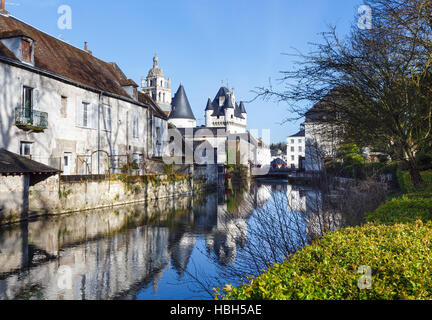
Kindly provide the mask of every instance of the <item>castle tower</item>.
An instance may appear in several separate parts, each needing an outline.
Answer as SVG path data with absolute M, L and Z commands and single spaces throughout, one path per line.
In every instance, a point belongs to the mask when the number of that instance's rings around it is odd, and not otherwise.
M 230 92 L 226 86 L 222 86 L 219 90 L 214 99 L 213 102 L 209 99 L 205 110 L 206 123 L 206 127 L 224 127 L 228 132 L 235 133 L 245 133 L 247 125 L 247 115 L 243 102 L 241 102 L 239 106 L 236 101 L 234 92 Z
M 212 117 L 211 119 L 213 112 L 214 114 L 215 109 L 210 98 L 208 98 L 207 106 L 206 107 L 205 111 L 206 127 L 211 127 L 212 125 Z
M 168 116 L 171 112 L 172 93 L 171 88 L 171 78 L 165 79 L 162 69 L 158 66 L 159 59 L 156 54 L 153 59 L 153 68 L 150 69 L 146 78 L 142 77 L 142 87 L 141 91 L 151 97 Z
M 172 101 L 172 111 L 169 117 L 168 122 L 172 124 L 178 128 L 196 128 L 196 119 L 194 115 L 182 84 L 180 84 L 179 88 L 174 97 Z

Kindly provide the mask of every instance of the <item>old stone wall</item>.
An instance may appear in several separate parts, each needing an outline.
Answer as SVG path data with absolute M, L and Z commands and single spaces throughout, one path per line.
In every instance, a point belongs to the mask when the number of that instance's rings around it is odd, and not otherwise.
M 200 191 L 204 186 L 200 183 L 187 178 L 171 177 L 160 175 L 156 175 L 143 178 L 136 179 L 124 177 L 117 177 L 108 179 L 101 181 L 91 181 L 69 182 L 62 181 L 58 176 L 52 177 L 34 186 L 30 187 L 29 194 L 29 217 L 47 214 L 53 215 L 76 212 L 99 208 L 109 207 L 154 200 L 167 199 L 184 195 L 191 195 L 195 191 Z M 27 218 L 21 214 L 22 210 L 22 203 L 17 203 L 13 202 L 8 211 L 1 211 L 0 216 L 4 216 L 0 220 L 0 224 L 15 222 Z M 11 197 L 10 191 L 0 193 L 17 201 L 23 198 L 18 195 Z M 0 183 L 0 188 L 6 188 L 5 183 Z M 22 188 L 18 188 L 18 193 L 22 194 Z M 8 203 L 6 200 L 2 203 Z M 18 185 L 18 181 L 14 184 Z

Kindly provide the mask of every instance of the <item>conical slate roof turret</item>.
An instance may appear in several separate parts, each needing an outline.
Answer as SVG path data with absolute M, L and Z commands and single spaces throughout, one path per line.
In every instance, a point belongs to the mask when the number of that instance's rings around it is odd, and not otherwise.
M 182 84 L 180 84 L 179 88 L 175 95 L 173 100 L 172 101 L 172 111 L 169 117 L 169 119 L 191 119 L 196 120 L 193 113 L 187 97 L 184 88 Z
M 227 95 L 223 106 L 224 109 L 233 108 L 234 108 L 234 106 L 232 102 L 231 96 L 229 95 Z
M 227 96 L 228 92 L 229 94 L 229 89 L 227 87 L 223 86 L 219 89 L 219 90 L 215 97 L 214 101 L 212 102 L 217 103 L 219 103 L 219 98 L 223 96 Z
M 214 110 L 214 108 L 212 102 L 210 98 L 208 98 L 207 106 L 206 107 L 205 111 L 209 111 Z
M 244 107 L 244 103 L 242 100 L 240 103 L 239 109 L 240 108 L 241 113 L 246 113 L 245 106 Z

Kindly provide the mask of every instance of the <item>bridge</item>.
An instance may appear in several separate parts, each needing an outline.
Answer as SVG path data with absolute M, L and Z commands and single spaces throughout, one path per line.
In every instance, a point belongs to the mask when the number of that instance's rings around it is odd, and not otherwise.
M 287 168 L 269 168 L 271 169 L 253 170 L 252 173 L 252 177 L 256 179 L 284 179 L 301 181 L 309 181 L 314 179 L 320 176 L 316 173 L 306 172 L 302 170 Z

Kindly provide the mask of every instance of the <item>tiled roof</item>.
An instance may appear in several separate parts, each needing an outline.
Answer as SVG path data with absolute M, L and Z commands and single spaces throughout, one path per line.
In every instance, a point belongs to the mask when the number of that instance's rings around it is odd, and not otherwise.
M 122 86 L 130 86 L 139 87 L 132 79 L 128 79 L 116 63 L 103 61 L 97 58 L 85 51 L 70 45 L 47 34 L 13 17 L 0 15 L 0 39 L 18 36 L 25 36 L 34 40 L 34 53 L 35 67 L 90 87 L 130 99 L 132 99 Z M 144 94 L 138 94 L 138 102 L 151 106 L 155 114 L 164 119 L 167 118 L 165 113 L 161 111 L 158 105 L 148 96 Z M 14 54 L 4 46 L 0 41 L 0 56 L 18 61 Z
M 13 17 L 9 16 L 0 15 L 0 38 L 24 35 L 34 40 L 34 49 L 35 67 L 74 81 L 90 87 L 110 93 L 130 98 L 126 91 L 122 87 L 121 82 L 126 79 L 122 77 L 121 73 L 117 71 L 113 65 L 97 58 L 86 52 L 53 37 Z M 12 58 L 9 53 L 0 46 L 0 55 L 8 58 Z
M 4 149 L 0 149 L 0 175 L 11 175 L 34 174 L 56 174 L 62 172 L 58 170 L 35 161 L 29 159 L 8 151 Z
M 156 116 L 165 120 L 169 119 L 168 118 L 165 112 L 163 112 L 157 104 L 153 100 L 150 96 L 142 92 L 138 91 L 138 100 L 139 102 L 150 106 L 155 116 Z
M 0 56 L 1 56 L 14 60 L 18 60 L 14 54 L 1 42 L 0 43 Z

